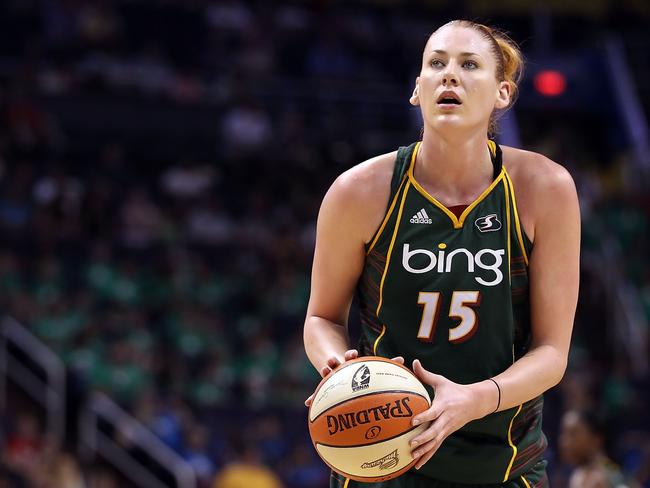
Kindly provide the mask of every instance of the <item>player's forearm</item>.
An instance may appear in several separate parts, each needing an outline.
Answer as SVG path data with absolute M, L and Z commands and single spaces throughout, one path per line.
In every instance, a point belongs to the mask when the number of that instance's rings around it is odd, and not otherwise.
M 556 385 L 561 379 L 565 372 L 567 361 L 566 355 L 551 345 L 541 345 L 531 350 L 502 373 L 492 378 L 499 384 L 500 394 L 499 412 L 519 405 L 536 397 Z M 493 382 L 488 380 L 472 385 L 477 397 L 482 404 L 486 405 L 486 414 L 491 412 L 497 406 L 499 391 Z
M 335 356 L 343 363 L 345 351 L 349 349 L 349 337 L 346 327 L 323 318 L 311 315 L 307 317 L 304 326 L 304 344 L 307 355 L 313 366 L 320 372 L 321 368 L 327 364 L 328 359 Z

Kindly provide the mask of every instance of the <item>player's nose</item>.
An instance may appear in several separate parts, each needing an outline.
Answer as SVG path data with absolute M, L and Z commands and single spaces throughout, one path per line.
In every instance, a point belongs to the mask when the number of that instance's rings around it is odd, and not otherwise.
M 456 71 L 454 62 L 449 62 L 446 66 L 444 71 L 442 74 L 442 82 L 444 86 L 457 86 L 459 82 L 458 75 Z
M 455 73 L 454 73 L 448 72 L 450 73 L 444 73 L 443 76 L 442 81 L 443 85 L 448 86 L 446 85 L 457 86 L 458 84 L 458 78 Z

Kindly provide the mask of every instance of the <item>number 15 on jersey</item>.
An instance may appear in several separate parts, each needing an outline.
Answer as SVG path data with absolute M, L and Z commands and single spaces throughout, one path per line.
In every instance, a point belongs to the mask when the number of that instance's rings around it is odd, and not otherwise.
M 480 305 L 481 296 L 479 291 L 454 291 L 452 295 L 448 316 L 453 319 L 460 319 L 460 323 L 456 326 L 449 329 L 448 341 L 455 344 L 464 342 L 471 338 L 475 333 L 478 327 L 479 322 L 477 313 L 475 309 Z M 417 337 L 421 342 L 432 342 L 434 337 L 441 307 L 441 292 L 425 292 L 421 291 L 418 297 L 418 304 L 423 306 L 422 317 Z

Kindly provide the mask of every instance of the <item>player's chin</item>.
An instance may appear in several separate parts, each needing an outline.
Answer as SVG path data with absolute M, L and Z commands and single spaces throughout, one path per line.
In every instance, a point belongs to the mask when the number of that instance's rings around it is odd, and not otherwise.
M 462 113 L 434 113 L 429 119 L 430 123 L 429 124 L 436 132 L 440 133 L 449 132 L 449 131 L 454 132 L 462 131 L 464 129 L 469 129 L 472 125 Z
M 439 104 L 434 104 L 427 107 L 425 117 L 427 116 L 432 119 L 442 118 L 457 117 L 467 117 L 467 107 L 461 104 L 459 105 L 449 104 L 437 105 Z

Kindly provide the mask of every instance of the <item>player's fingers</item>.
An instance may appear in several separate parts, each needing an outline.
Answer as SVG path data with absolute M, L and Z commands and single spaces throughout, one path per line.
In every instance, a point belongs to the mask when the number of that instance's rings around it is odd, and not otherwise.
M 436 446 L 436 447 L 427 452 L 423 455 L 421 455 L 415 465 L 415 469 L 419 469 L 430 460 L 437 450 L 439 446 Z
M 356 349 L 352 349 L 347 351 L 346 351 L 344 355 L 345 360 L 348 361 L 354 359 L 358 357 L 358 352 Z
M 413 426 L 429 421 L 435 421 L 440 417 L 443 412 L 443 410 L 438 403 L 434 401 L 428 409 L 421 413 L 413 417 L 412 422 Z
M 325 366 L 321 368 L 320 373 L 323 378 L 327 376 L 332 370 L 330 367 L 326 366 Z
M 442 443 L 446 436 L 442 431 L 437 436 L 423 445 L 412 451 L 412 455 L 414 459 L 418 459 L 415 466 L 417 470 L 428 461 L 437 451 Z
M 306 399 L 304 403 L 306 407 L 309 407 L 311 404 L 313 400 L 314 394 L 312 394 Z
M 435 374 L 428 371 L 423 367 L 418 359 L 413 361 L 413 371 L 418 378 L 422 381 L 434 387 L 442 383 L 444 379 L 444 377 Z
M 439 419 L 436 421 L 432 421 L 426 429 L 412 439 L 410 441 L 410 446 L 414 449 L 425 444 L 433 439 L 437 437 L 444 427 L 443 419 Z
M 398 356 L 393 358 L 392 357 L 392 361 L 394 361 L 400 364 L 404 365 L 405 360 L 404 359 L 402 356 Z
M 437 445 L 440 443 L 442 438 L 444 438 L 443 432 L 439 430 L 432 431 L 432 435 L 428 435 L 425 439 L 418 443 L 414 445 L 415 439 L 411 441 L 411 447 L 412 449 L 411 453 L 414 458 L 417 458 L 426 454 L 433 449 L 437 449 Z
M 340 360 L 336 357 L 330 357 L 327 362 L 327 366 L 329 366 L 329 368 L 333 370 L 341 364 Z

